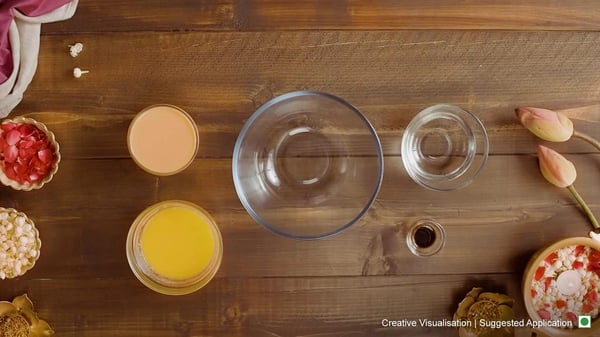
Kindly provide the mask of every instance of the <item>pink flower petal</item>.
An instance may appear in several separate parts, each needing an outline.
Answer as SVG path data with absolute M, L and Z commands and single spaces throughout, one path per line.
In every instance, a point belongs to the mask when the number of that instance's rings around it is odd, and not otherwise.
M 5 161 L 9 163 L 14 163 L 16 160 L 18 156 L 18 148 L 14 145 L 10 146 L 9 146 L 5 149 L 4 156 Z
M 31 173 L 28 177 L 30 182 L 38 182 L 36 181 L 40 180 L 40 178 L 39 174 L 35 173 Z
M 16 124 L 14 123 L 8 122 L 10 123 L 4 123 L 0 125 L 0 128 L 4 131 L 9 131 L 15 128 L 16 126 Z
M 8 131 L 5 136 L 6 141 L 8 145 L 15 145 L 21 138 L 21 133 L 15 129 Z
M 4 171 L 7 177 L 12 180 L 17 180 L 18 175 L 14 170 L 12 165 L 9 164 L 4 166 Z
M 557 142 L 562 142 L 570 139 L 574 131 L 572 122 L 565 114 L 555 111 L 545 109 L 530 107 L 520 107 L 515 110 L 518 118 L 523 125 L 534 134 L 540 138 L 548 141 Z
M 19 157 L 20 157 L 24 159 L 30 158 L 35 155 L 37 151 L 35 149 L 31 148 L 20 148 L 19 151 Z
M 538 154 L 540 171 L 547 181 L 558 187 L 566 188 L 575 182 L 577 175 L 574 164 L 557 152 L 549 148 L 542 145 L 538 145 Z
M 53 154 L 51 150 L 47 148 L 46 149 L 38 151 L 37 154 L 38 157 L 42 163 L 46 164 L 52 162 L 53 158 L 52 157 Z

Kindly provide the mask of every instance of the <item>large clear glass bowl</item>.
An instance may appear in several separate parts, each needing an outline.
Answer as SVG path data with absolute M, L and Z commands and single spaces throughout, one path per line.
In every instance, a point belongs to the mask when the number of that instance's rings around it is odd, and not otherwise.
M 255 221 L 276 234 L 295 239 L 314 239 L 332 236 L 348 228 L 359 220 L 372 205 L 380 188 L 383 176 L 383 155 L 380 142 L 372 125 L 360 111 L 340 98 L 324 93 L 308 91 L 295 91 L 276 97 L 261 106 L 244 125 L 237 140 L 233 154 L 232 171 L 236 191 L 242 204 Z

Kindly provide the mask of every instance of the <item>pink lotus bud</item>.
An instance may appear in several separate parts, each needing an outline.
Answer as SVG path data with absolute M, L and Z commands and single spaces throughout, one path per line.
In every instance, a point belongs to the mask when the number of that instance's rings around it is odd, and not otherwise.
M 515 110 L 517 116 L 522 124 L 534 134 L 538 137 L 544 140 L 554 142 L 560 142 L 567 141 L 572 136 L 574 131 L 572 122 L 567 116 L 562 113 L 546 109 L 527 107 L 520 107 Z
M 540 171 L 547 181 L 558 187 L 565 188 L 573 184 L 577 175 L 574 164 L 557 152 L 549 148 L 542 145 L 538 145 L 538 154 Z

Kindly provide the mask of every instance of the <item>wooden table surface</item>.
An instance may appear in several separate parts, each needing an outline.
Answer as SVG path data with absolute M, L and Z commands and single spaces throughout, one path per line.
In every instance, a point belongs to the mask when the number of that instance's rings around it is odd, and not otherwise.
M 151 0 L 82 0 L 72 20 L 43 25 L 38 70 L 22 101 L 10 116 L 25 115 L 45 122 L 58 138 L 63 158 L 54 180 L 38 191 L 22 192 L 3 187 L 0 193 L 0 206 L 16 208 L 32 217 L 41 233 L 43 251 L 34 269 L 16 279 L 0 281 L 0 297 L 7 300 L 27 291 L 43 318 L 48 320 L 59 336 L 272 336 L 456 336 L 455 329 L 381 327 L 381 319 L 450 319 L 460 299 L 475 285 L 514 296 L 517 315 L 526 318 L 520 286 L 525 265 L 533 252 L 563 237 L 585 236 L 591 225 L 567 190 L 548 185 L 538 170 L 535 146 L 539 141 L 516 122 L 515 106 L 535 106 L 566 111 L 578 129 L 600 137 L 600 3 L 593 0 L 468 1 L 464 0 L 423 1 Z M 231 175 L 231 155 L 239 130 L 256 108 L 274 96 L 300 89 L 324 91 L 346 99 L 365 114 L 380 135 L 385 155 L 385 177 L 375 205 L 359 223 L 338 236 L 322 241 L 294 241 L 271 234 L 251 219 L 236 196 Z M 185 199 L 205 207 L 217 221 L 224 239 L 224 259 L 216 278 L 197 293 L 176 297 L 154 294 L 133 276 L 125 256 L 125 239 L 130 225 L 139 212 L 153 203 L 169 199 Z M 402 165 L 399 145 L 404 128 L 418 111 L 436 103 L 456 104 L 476 114 L 486 126 L 490 141 L 490 157 L 474 184 L 455 192 L 430 192 L 411 181 Z M 170 103 L 187 110 L 199 126 L 201 145 L 195 162 L 182 173 L 167 177 L 154 177 L 138 168 L 127 153 L 126 132 L 131 119 L 140 109 L 155 103 Z M 576 140 L 551 146 L 566 155 L 578 168 L 577 189 L 600 216 L 600 155 L 586 143 Z M 402 230 L 424 216 L 443 223 L 448 238 L 443 250 L 431 258 L 415 258 L 406 247 Z M 76 58 L 70 57 L 67 45 L 82 41 L 85 50 Z M 78 80 L 71 75 L 74 66 L 91 71 Z

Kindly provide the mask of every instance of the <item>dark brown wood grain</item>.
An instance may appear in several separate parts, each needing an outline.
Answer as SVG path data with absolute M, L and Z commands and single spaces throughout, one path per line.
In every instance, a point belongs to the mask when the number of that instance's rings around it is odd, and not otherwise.
M 81 157 L 127 157 L 124 131 L 135 113 L 148 105 L 161 102 L 175 104 L 187 110 L 198 124 L 202 140 L 201 157 L 230 157 L 238 133 L 246 119 L 263 103 L 275 96 L 289 91 L 307 89 L 333 93 L 358 107 L 372 122 L 382 139 L 386 154 L 399 154 L 398 143 L 403 130 L 416 113 L 428 106 L 440 102 L 457 104 L 478 115 L 489 130 L 491 153 L 532 153 L 534 139 L 516 121 L 513 111 L 516 106 L 525 105 L 567 110 L 582 131 L 593 132 L 598 123 L 597 88 L 600 78 L 595 70 L 599 68 L 600 39 L 593 33 L 535 32 L 441 31 L 411 32 L 334 32 L 232 33 L 135 33 L 47 37 L 43 39 L 38 72 L 23 101 L 15 113 L 25 113 L 44 119 L 52 115 L 52 125 L 58 132 L 81 133 L 87 136 L 64 139 L 79 143 L 66 145 L 65 154 Z M 75 40 L 86 42 L 85 53 L 76 59 L 69 58 L 66 46 Z M 569 146 L 558 145 L 561 151 L 589 151 L 591 147 L 573 141 Z M 75 80 L 70 73 L 75 65 L 91 71 L 83 78 Z
M 231 177 L 230 161 L 198 159 L 185 171 L 175 176 L 159 178 L 151 176 L 135 166 L 131 159 L 113 160 L 64 160 L 55 179 L 41 190 L 27 193 L 13 192 L 0 198 L 3 204 L 25 211 L 36 223 L 41 232 L 43 251 L 36 268 L 27 274 L 32 277 L 54 277 L 62 279 L 74 276 L 97 278 L 125 277 L 131 274 L 124 255 L 125 238 L 132 222 L 143 209 L 158 201 L 174 199 L 188 200 L 202 206 L 214 216 L 224 237 L 224 260 L 218 275 L 230 277 L 323 276 L 394 275 L 433 274 L 521 273 L 531 253 L 556 240 L 573 235 L 585 235 L 591 228 L 587 219 L 566 190 L 553 187 L 542 178 L 534 156 L 495 156 L 490 159 L 483 172 L 472 185 L 458 192 L 430 192 L 410 181 L 401 165 L 399 158 L 387 157 L 384 183 L 374 206 L 362 220 L 350 229 L 330 239 L 306 242 L 286 239 L 272 234 L 255 222 L 244 210 L 237 198 Z M 444 226 L 447 237 L 446 245 L 440 253 L 429 259 L 417 258 L 410 253 L 406 244 L 407 227 L 422 218 L 434 219 Z M 581 171 L 576 187 L 597 212 L 600 191 L 596 188 L 600 178 L 591 173 L 599 166 L 599 156 L 580 155 L 569 157 Z
M 511 111 L 518 105 L 536 105 L 556 109 L 597 104 L 598 58 L 600 39 L 596 33 L 540 32 L 441 31 L 361 32 L 160 33 L 110 33 L 98 35 L 50 36 L 42 38 L 39 66 L 35 81 L 29 89 L 21 111 L 34 112 L 47 111 L 116 114 L 131 114 L 155 102 L 171 102 L 195 114 L 198 123 L 224 124 L 242 120 L 269 98 L 288 91 L 304 89 L 325 91 L 341 97 L 365 111 L 374 122 L 402 126 L 420 109 L 437 102 L 454 103 L 478 113 L 494 112 L 495 120 L 483 115 L 483 121 L 501 125 L 515 122 Z M 68 56 L 68 45 L 75 41 L 86 43 L 85 53 L 75 59 Z M 82 78 L 73 79 L 72 70 L 75 65 L 91 71 Z M 375 112 L 385 113 L 380 118 Z
M 0 186 L 0 205 L 25 212 L 41 231 L 42 253 L 34 268 L 19 278 L 0 281 L 0 301 L 28 292 L 42 317 L 48 320 L 59 336 L 194 336 L 263 337 L 456 336 L 455 329 L 384 328 L 381 319 L 450 319 L 460 299 L 475 285 L 515 297 L 517 317 L 526 317 L 520 285 L 525 266 L 535 251 L 561 238 L 586 235 L 592 226 L 568 191 L 548 184 L 540 174 L 535 153 L 539 141 L 518 123 L 513 112 L 516 106 L 538 106 L 563 111 L 574 121 L 576 129 L 600 138 L 600 4 L 584 0 L 477 1 L 457 0 L 396 1 L 170 0 L 82 0 L 72 20 L 43 25 L 38 70 L 22 101 L 10 116 L 25 115 L 45 123 L 57 136 L 63 157 L 55 178 L 40 190 L 23 192 Z M 324 241 L 294 241 L 272 234 L 252 219 L 239 201 L 232 178 L 232 154 L 238 134 L 252 113 L 269 99 L 292 90 L 316 90 L 338 95 L 363 112 L 379 135 L 385 157 L 383 184 L 371 209 L 350 229 Z M 215 219 L 223 235 L 224 257 L 215 279 L 195 294 L 173 297 L 156 294 L 136 280 L 126 260 L 125 241 L 131 222 L 147 206 L 168 199 L 183 199 L 202 205 Z M 480 117 L 489 135 L 490 157 L 474 183 L 458 192 L 431 192 L 411 181 L 402 165 L 400 145 L 405 127 L 420 110 L 437 103 L 457 104 Z M 174 104 L 186 110 L 198 125 L 201 145 L 192 166 L 175 176 L 155 177 L 137 167 L 127 151 L 126 134 L 130 121 L 143 107 L 159 103 Z M 600 213 L 600 156 L 592 146 L 575 139 L 561 144 L 543 143 L 565 154 L 578 168 L 576 187 L 594 212 Z M 423 217 L 443 224 L 447 241 L 440 253 L 428 258 L 412 256 L 406 245 L 406 228 Z M 76 58 L 69 57 L 68 45 L 82 41 L 85 50 Z M 91 71 L 78 79 L 71 76 L 74 66 Z M 361 157 L 361 166 L 376 170 L 372 157 Z M 352 145 L 360 152 L 363 137 L 354 137 Z
M 283 30 L 367 30 L 410 29 L 487 29 L 510 30 L 579 30 L 596 31 L 600 29 L 600 11 L 593 0 L 578 0 L 570 1 L 550 0 L 509 1 L 429 0 L 416 2 L 408 0 L 361 1 L 357 0 L 305 1 L 265 0 L 227 0 L 205 1 L 177 0 L 165 2 L 159 0 L 141 1 L 106 0 L 101 2 L 91 1 L 82 1 L 74 18 L 66 22 L 43 27 L 45 32 L 67 34 L 73 31 L 84 32 L 203 30 L 215 31 L 230 30 L 256 31 Z
M 133 335 L 156 336 L 221 336 L 267 337 L 296 335 L 303 336 L 396 336 L 400 334 L 410 336 L 421 336 L 426 333 L 453 335 L 455 329 L 409 328 L 382 328 L 382 320 L 417 320 L 426 317 L 433 320 L 449 319 L 462 297 L 475 285 L 485 285 L 488 289 L 517 295 L 521 290 L 512 286 L 518 278 L 513 275 L 493 274 L 471 276 L 421 276 L 281 279 L 277 278 L 216 279 L 207 287 L 192 295 L 174 298 L 153 293 L 132 279 L 112 280 L 91 279 L 84 283 L 71 280 L 34 280 L 25 282 L 21 290 L 27 291 L 36 303 L 42 317 L 59 323 L 54 326 L 58 334 L 65 336 L 79 336 L 83 330 L 86 336 L 101 336 L 109 333 L 127 336 Z M 520 318 L 523 314 L 523 305 L 517 301 L 515 310 Z M 49 303 L 46 296 L 50 293 L 54 294 L 54 303 Z M 63 307 L 60 311 L 51 309 L 56 305 Z

